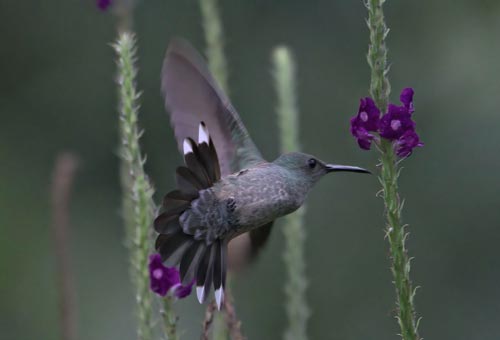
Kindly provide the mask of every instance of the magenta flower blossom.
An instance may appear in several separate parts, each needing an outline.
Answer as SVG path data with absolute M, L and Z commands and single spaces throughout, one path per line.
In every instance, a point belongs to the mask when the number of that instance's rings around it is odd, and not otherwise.
M 412 121 L 411 116 L 406 106 L 397 106 L 393 104 L 388 104 L 388 112 L 381 118 L 380 123 L 380 136 L 390 140 L 395 140 L 399 139 L 402 135 L 408 131 L 415 129 L 415 123 Z
M 396 153 L 400 158 L 408 157 L 412 152 L 415 147 L 422 147 L 424 144 L 420 142 L 419 137 L 416 132 L 412 130 L 408 130 L 396 141 L 395 146 Z
M 152 254 L 149 258 L 150 289 L 154 292 L 161 296 L 165 296 L 170 291 L 178 298 L 183 298 L 189 295 L 191 292 L 194 281 L 190 284 L 186 286 L 181 286 L 179 271 L 174 267 L 165 267 L 162 262 L 160 254 Z
M 372 98 L 368 97 L 360 99 L 360 104 L 358 110 L 358 114 L 351 119 L 351 125 L 359 127 L 362 127 L 368 131 L 377 131 L 380 117 L 380 112 Z
M 351 127 L 351 133 L 357 140 L 358 144 L 362 149 L 369 150 L 371 146 L 371 143 L 375 137 L 375 136 L 362 127 L 358 127 L 354 128 Z
M 108 9 L 110 6 L 112 2 L 112 0 L 96 0 L 96 3 L 99 9 L 103 10 L 103 11 Z
M 414 90 L 411 88 L 404 88 L 401 93 L 400 96 L 400 100 L 403 104 L 410 114 L 414 112 L 413 101 Z
M 406 88 L 401 91 L 400 100 L 403 105 L 400 106 L 390 103 L 387 112 L 380 118 L 380 111 L 376 106 L 373 100 L 369 97 L 360 100 L 360 104 L 357 115 L 350 119 L 351 126 L 350 130 L 352 135 L 356 138 L 359 145 L 362 149 L 369 150 L 371 145 L 372 141 L 377 140 L 375 135 L 369 132 L 378 132 L 381 137 L 394 142 L 394 147 L 397 155 L 402 158 L 409 156 L 414 148 L 423 146 L 419 139 L 418 135 L 415 131 L 415 123 L 412 119 L 412 113 L 414 112 L 413 99 L 414 92 L 412 88 Z
M 372 140 L 374 139 L 374 135 L 368 132 L 376 132 L 379 128 L 380 112 L 375 103 L 369 96 L 365 98 L 360 100 L 360 104 L 358 110 L 358 114 L 350 119 L 351 127 L 350 131 L 352 135 L 356 138 L 359 145 L 362 149 L 369 150 L 371 145 Z
M 190 285 L 184 286 L 180 285 L 176 286 L 175 290 L 174 291 L 174 295 L 178 298 L 182 298 L 186 297 L 191 294 L 193 283 L 194 285 L 194 280 Z

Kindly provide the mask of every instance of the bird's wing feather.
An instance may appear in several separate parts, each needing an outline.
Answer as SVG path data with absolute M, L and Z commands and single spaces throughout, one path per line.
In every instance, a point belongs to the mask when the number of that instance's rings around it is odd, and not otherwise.
M 189 43 L 181 39 L 173 39 L 168 48 L 162 70 L 162 91 L 167 109 L 170 113 L 170 120 L 174 130 L 179 149 L 182 151 L 183 142 L 186 137 L 196 136 L 198 132 L 198 126 L 201 121 L 205 122 L 210 132 L 218 152 L 221 169 L 223 176 L 264 161 L 262 156 L 250 137 L 238 114 L 227 97 L 211 75 L 204 60 Z
M 270 235 L 270 234 L 274 221 L 272 221 L 258 228 L 253 230 L 250 232 L 251 250 L 251 258 L 254 258 L 263 247 L 267 241 Z

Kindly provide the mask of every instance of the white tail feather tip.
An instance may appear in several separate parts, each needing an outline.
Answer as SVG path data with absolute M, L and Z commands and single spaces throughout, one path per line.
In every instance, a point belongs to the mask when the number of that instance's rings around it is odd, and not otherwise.
M 197 297 L 200 304 L 202 304 L 204 300 L 204 286 L 197 286 L 196 289 Z
M 198 144 L 205 143 L 209 144 L 209 134 L 207 129 L 205 125 L 204 124 L 200 124 L 199 127 Z
M 184 139 L 183 146 L 183 151 L 184 155 L 188 154 L 193 152 L 193 148 L 192 148 L 191 144 L 188 139 Z
M 215 298 L 218 310 L 222 309 L 221 308 L 222 303 L 224 294 L 223 288 L 221 287 L 215 291 Z

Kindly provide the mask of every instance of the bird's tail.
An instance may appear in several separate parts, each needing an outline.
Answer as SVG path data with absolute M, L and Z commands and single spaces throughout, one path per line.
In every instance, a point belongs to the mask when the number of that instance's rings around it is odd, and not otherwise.
M 207 298 L 213 283 L 216 301 L 219 309 L 223 301 L 227 263 L 227 240 L 217 239 L 208 244 L 205 239 L 197 240 L 195 236 L 184 232 L 179 221 L 180 215 L 191 206 L 191 202 L 199 197 L 199 191 L 210 187 L 221 178 L 220 169 L 216 150 L 203 121 L 199 127 L 198 143 L 187 137 L 183 144 L 185 165 L 177 168 L 176 177 L 178 189 L 168 193 L 163 199 L 162 212 L 154 221 L 155 230 L 160 234 L 156 241 L 155 248 L 160 254 L 165 265 L 170 266 L 179 265 L 181 279 L 183 286 L 195 281 L 198 300 L 203 303 Z

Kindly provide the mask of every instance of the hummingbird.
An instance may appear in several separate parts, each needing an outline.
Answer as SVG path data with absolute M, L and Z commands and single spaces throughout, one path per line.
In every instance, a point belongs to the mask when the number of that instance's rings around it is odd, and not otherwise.
M 278 218 L 291 213 L 302 205 L 313 186 L 326 174 L 343 171 L 366 173 L 370 171 L 358 167 L 325 163 L 313 155 L 297 152 L 283 154 L 271 162 L 266 161 L 252 140 L 237 112 L 210 72 L 204 60 L 186 40 L 174 39 L 168 46 L 162 69 L 161 89 L 179 149 L 183 155 L 185 165 L 176 168 L 177 189 L 165 194 L 160 214 L 154 219 L 154 229 L 159 234 L 154 245 L 166 266 L 178 266 L 182 284 L 186 285 L 195 282 L 197 297 L 200 303 L 204 303 L 213 286 L 216 304 L 219 310 L 224 299 L 228 261 L 228 243 L 235 238 L 246 236 L 254 253 L 263 245 L 269 236 L 273 222 Z

